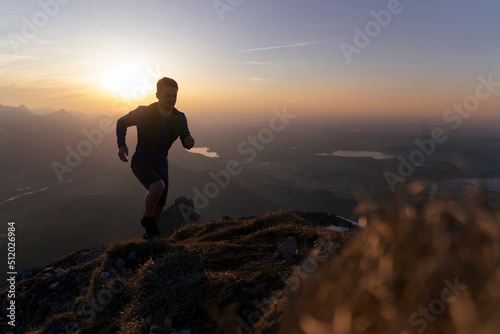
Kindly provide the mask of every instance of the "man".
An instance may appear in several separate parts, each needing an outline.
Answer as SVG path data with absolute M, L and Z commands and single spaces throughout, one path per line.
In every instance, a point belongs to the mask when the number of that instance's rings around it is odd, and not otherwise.
M 166 201 L 168 190 L 168 151 L 174 141 L 180 137 L 183 146 L 187 149 L 191 149 L 194 145 L 195 140 L 191 136 L 188 128 L 186 116 L 175 108 L 178 86 L 175 80 L 164 77 L 157 82 L 157 89 L 156 96 L 159 101 L 148 106 L 141 106 L 122 117 L 117 122 L 116 134 L 119 149 L 118 156 L 122 161 L 127 162 L 128 150 L 125 139 L 128 126 L 137 126 L 138 140 L 135 153 L 132 157 L 131 168 L 134 174 L 148 191 L 145 198 L 145 208 L 141 224 L 145 229 L 144 240 L 161 234 L 158 226 Z

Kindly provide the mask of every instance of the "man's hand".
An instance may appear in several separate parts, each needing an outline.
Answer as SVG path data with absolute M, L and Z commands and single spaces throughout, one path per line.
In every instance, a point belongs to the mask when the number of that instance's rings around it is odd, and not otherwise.
M 194 147 L 194 142 L 195 144 L 194 138 L 190 136 L 188 136 L 184 138 L 184 146 L 189 149 L 193 147 Z
M 124 146 L 123 146 L 119 148 L 118 155 L 121 161 L 122 160 L 124 162 L 128 162 L 128 159 L 125 157 L 128 156 L 128 147 Z

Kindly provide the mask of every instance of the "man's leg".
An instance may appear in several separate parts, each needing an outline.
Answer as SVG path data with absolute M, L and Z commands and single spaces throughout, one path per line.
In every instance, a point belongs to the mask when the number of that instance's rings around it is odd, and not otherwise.
M 164 208 L 164 206 L 158 205 L 156 205 L 154 209 L 153 216 L 157 225 L 159 225 L 161 219 L 161 215 Z
M 160 220 L 156 221 L 156 216 L 158 216 L 158 212 L 157 205 L 165 189 L 164 181 L 160 180 L 153 183 L 148 187 L 149 191 L 146 195 L 145 200 L 145 208 L 144 217 L 154 217 L 157 224 Z M 161 210 L 160 213 L 161 216 Z
M 159 198 L 153 210 L 153 215 L 157 226 L 159 226 L 161 219 L 162 212 L 166 204 L 166 199 L 167 201 L 169 183 L 168 174 L 168 169 L 161 169 L 157 170 L 158 175 L 160 176 L 163 182 L 164 187 L 160 197 Z
M 138 179 L 146 188 L 148 192 L 145 197 L 145 206 L 143 216 L 141 220 L 141 225 L 146 228 L 146 233 L 145 237 L 156 236 L 161 233 L 155 218 L 158 215 L 156 207 L 159 203 L 165 205 L 162 201 L 166 188 L 165 182 L 162 180 L 162 176 L 157 173 L 162 171 L 155 168 L 155 167 L 143 161 L 132 159 L 131 168 L 134 174 Z M 167 185 L 168 183 L 168 177 L 167 180 Z

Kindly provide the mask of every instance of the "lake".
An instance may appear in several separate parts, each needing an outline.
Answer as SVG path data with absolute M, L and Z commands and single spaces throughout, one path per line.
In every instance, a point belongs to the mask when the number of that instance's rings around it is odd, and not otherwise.
M 315 155 L 322 156 L 336 156 L 340 157 L 357 158 L 372 158 L 377 160 L 386 159 L 390 159 L 394 158 L 394 156 L 380 152 L 368 151 L 346 151 L 341 150 L 331 153 L 320 153 Z
M 210 148 L 206 147 L 194 147 L 189 150 L 188 151 L 188 152 L 198 154 L 204 155 L 205 157 L 214 158 L 219 158 L 219 157 L 218 153 L 214 152 L 210 152 Z

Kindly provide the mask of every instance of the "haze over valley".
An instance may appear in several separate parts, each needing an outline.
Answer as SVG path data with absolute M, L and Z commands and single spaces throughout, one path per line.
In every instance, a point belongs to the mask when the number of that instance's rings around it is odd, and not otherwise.
M 495 130 L 496 124 L 471 123 L 456 132 L 448 131 L 449 138 L 443 143 L 436 143 L 432 152 L 429 137 L 439 123 L 428 121 L 410 121 L 327 118 L 320 120 L 298 116 L 280 119 L 275 115 L 294 115 L 293 110 L 269 111 L 269 118 L 235 117 L 224 120 L 213 117 L 189 117 L 189 127 L 200 151 L 196 153 L 188 152 L 177 141 L 169 152 L 170 182 L 167 208 L 181 195 L 192 199 L 203 220 L 208 221 L 226 216 L 253 216 L 281 210 L 327 212 L 356 220 L 354 209 L 361 192 L 376 200 L 393 197 L 415 180 L 428 180 L 430 185 L 440 184 L 440 193 L 461 194 L 464 190 L 476 188 L 480 179 L 487 185 L 490 198 L 497 199 L 500 191 L 500 137 Z M 20 266 L 32 266 L 81 248 L 113 241 L 140 236 L 144 189 L 134 177 L 129 166 L 117 158 L 115 123 L 119 115 L 90 116 L 64 110 L 36 113 L 23 106 L 17 107 L 0 106 L 0 150 L 4 158 L 0 167 L 0 220 L 5 221 L 15 220 L 18 231 L 18 260 Z M 135 128 L 129 128 L 127 142 L 132 154 L 136 142 Z M 410 162 L 422 156 L 426 158 L 418 166 Z M 415 140 L 428 144 L 420 149 Z M 407 173 L 403 178 L 400 173 L 401 168 Z

